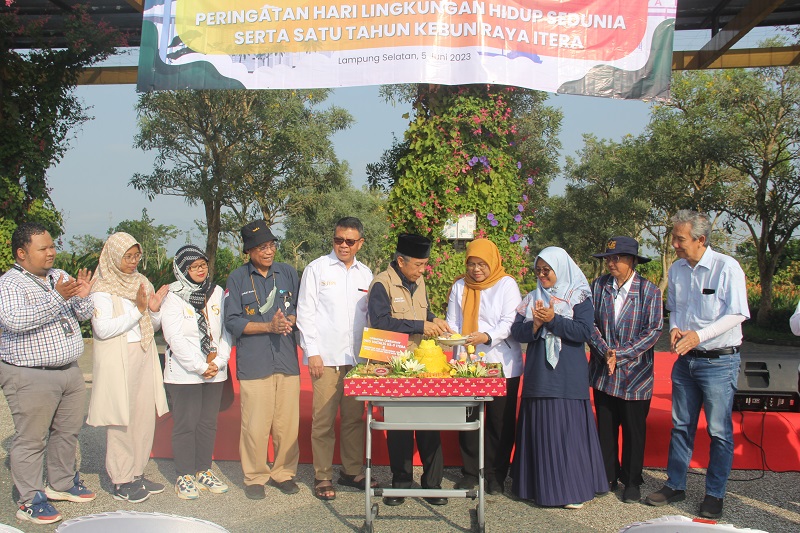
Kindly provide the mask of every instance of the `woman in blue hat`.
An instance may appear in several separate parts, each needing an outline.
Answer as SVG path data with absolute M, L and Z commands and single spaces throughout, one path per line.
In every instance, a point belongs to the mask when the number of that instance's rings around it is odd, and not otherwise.
M 646 432 L 646 422 L 653 390 L 653 348 L 660 335 L 663 319 L 662 294 L 658 287 L 637 273 L 636 266 L 651 260 L 639 255 L 639 243 L 631 237 L 619 236 L 609 240 L 605 252 L 593 256 L 605 261 L 608 273 L 596 279 L 591 285 L 594 308 L 595 327 L 591 339 L 590 378 L 593 389 L 598 431 L 605 469 L 610 490 L 616 489 L 618 480 L 625 484 L 622 500 L 628 504 L 640 501 Z M 622 431 L 622 453 L 620 461 L 619 437 L 620 427 Z

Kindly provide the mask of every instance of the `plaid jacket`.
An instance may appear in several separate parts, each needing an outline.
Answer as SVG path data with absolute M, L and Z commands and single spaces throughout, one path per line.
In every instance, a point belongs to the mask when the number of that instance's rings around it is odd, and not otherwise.
M 608 274 L 598 278 L 591 284 L 595 314 L 595 328 L 590 345 L 590 382 L 593 387 L 610 395 L 627 400 L 643 400 L 651 398 L 653 387 L 653 347 L 658 339 L 663 321 L 663 308 L 661 291 L 656 285 L 635 273 L 619 319 L 615 325 L 614 306 L 615 292 L 612 275 Z M 617 362 L 615 372 L 609 376 L 605 362 L 605 352 L 610 349 L 617 349 Z

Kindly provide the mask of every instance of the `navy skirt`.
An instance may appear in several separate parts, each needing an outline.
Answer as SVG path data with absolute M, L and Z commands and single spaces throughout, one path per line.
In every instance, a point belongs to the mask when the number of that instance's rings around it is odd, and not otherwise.
M 516 447 L 512 469 L 513 480 L 512 492 L 520 498 L 531 500 L 542 506 L 559 506 L 590 501 L 599 493 L 608 492 L 609 486 L 607 481 L 594 417 L 589 400 L 546 398 L 522 398 L 518 421 Z

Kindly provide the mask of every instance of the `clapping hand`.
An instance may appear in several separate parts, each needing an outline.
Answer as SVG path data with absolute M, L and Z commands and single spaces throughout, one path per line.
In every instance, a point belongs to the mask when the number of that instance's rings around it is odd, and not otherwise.
M 148 307 L 151 312 L 155 313 L 159 312 L 162 304 L 169 291 L 169 285 L 165 285 L 160 287 L 157 292 L 153 293 L 150 297 L 148 303 Z
M 286 318 L 282 311 L 283 310 L 278 309 L 270 322 L 271 333 L 276 334 L 289 335 L 292 331 L 293 326 L 291 321 Z
M 85 268 L 78 270 L 77 278 L 77 282 L 79 287 L 76 295 L 80 298 L 85 298 L 89 296 L 92 287 L 96 280 L 96 277 L 93 281 L 92 276 L 92 271 Z
M 61 296 L 65 301 L 68 300 L 74 296 L 78 295 L 82 288 L 82 287 L 78 280 L 68 276 L 66 281 L 63 276 L 60 276 L 56 281 L 54 288 Z

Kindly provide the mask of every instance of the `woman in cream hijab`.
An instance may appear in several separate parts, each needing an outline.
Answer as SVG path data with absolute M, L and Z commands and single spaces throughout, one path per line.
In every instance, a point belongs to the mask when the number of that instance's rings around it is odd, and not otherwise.
M 507 396 L 495 397 L 493 401 L 486 404 L 485 461 L 486 490 L 491 494 L 499 494 L 503 492 L 515 438 L 516 400 L 523 367 L 520 344 L 510 337 L 511 329 L 521 297 L 517 282 L 504 271 L 498 249 L 494 243 L 487 239 L 476 239 L 467 246 L 465 275 L 456 280 L 450 292 L 446 319 L 451 329 L 458 331 L 467 338 L 467 344 L 476 347 L 476 353 L 485 352 L 484 362 L 503 363 L 503 372 L 507 379 Z M 473 489 L 477 482 L 479 445 L 477 431 L 459 432 L 460 449 L 463 461 L 463 478 L 454 486 L 459 489 Z M 473 410 L 470 420 L 477 419 L 477 410 Z
M 131 235 L 119 232 L 110 236 L 104 245 L 96 272 L 92 294 L 95 310 L 92 320 L 93 336 L 93 384 L 87 422 L 91 426 L 107 426 L 106 468 L 114 487 L 113 498 L 136 503 L 146 500 L 150 494 L 163 492 L 164 485 L 144 479 L 144 469 L 150 457 L 154 434 L 156 415 L 162 415 L 168 411 L 158 355 L 153 336 L 161 323 L 160 307 L 170 287 L 163 286 L 156 292 L 146 277 L 136 271 L 142 256 L 141 246 Z

